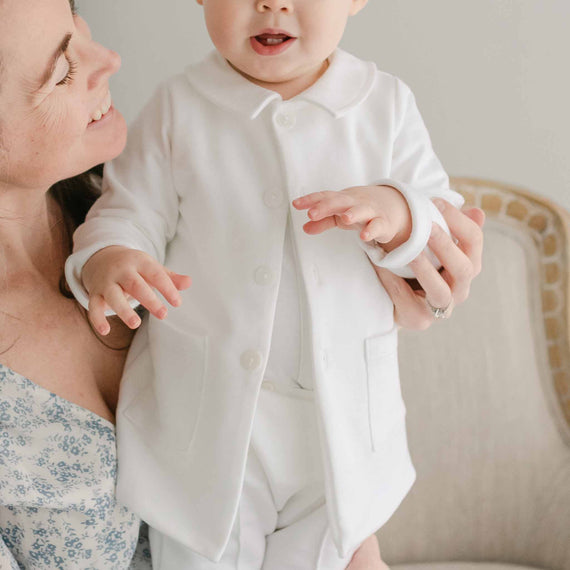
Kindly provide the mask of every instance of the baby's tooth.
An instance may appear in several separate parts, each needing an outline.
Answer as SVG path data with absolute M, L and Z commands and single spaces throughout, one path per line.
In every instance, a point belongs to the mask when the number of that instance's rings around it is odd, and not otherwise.
M 103 114 L 101 111 L 97 111 L 93 116 L 94 121 L 96 121 L 100 120 Z

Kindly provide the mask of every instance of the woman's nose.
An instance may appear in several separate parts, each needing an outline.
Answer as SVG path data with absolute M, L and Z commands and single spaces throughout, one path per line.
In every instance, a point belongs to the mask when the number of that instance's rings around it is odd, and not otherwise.
M 106 48 L 99 44 L 93 42 L 92 56 L 93 60 L 92 70 L 91 71 L 88 78 L 88 89 L 96 88 L 102 81 L 106 80 L 120 69 L 121 65 L 121 58 L 118 53 Z
M 293 12 L 293 4 L 292 0 L 257 0 L 256 3 L 256 10 L 261 13 L 266 12 L 281 12 L 289 14 Z

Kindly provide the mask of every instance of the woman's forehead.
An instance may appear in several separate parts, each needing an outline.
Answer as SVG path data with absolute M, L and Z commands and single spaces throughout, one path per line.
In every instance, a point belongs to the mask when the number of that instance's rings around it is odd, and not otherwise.
M 3 82 L 7 71 L 12 75 L 11 70 L 16 68 L 16 74 L 32 81 L 40 77 L 51 56 L 56 50 L 65 34 L 73 31 L 70 13 L 70 5 L 73 9 L 74 0 L 6 0 L 0 0 L 0 61 L 2 62 Z

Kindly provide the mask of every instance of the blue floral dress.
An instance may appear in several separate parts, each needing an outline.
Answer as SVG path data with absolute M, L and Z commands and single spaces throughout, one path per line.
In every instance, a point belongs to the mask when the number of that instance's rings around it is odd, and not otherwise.
M 126 508 L 117 503 L 115 497 L 116 463 L 115 430 L 113 424 L 95 414 L 52 393 L 0 364 L 0 569 L 5 570 L 33 569 L 146 570 L 151 568 L 149 547 L 144 527 L 139 537 L 140 520 Z

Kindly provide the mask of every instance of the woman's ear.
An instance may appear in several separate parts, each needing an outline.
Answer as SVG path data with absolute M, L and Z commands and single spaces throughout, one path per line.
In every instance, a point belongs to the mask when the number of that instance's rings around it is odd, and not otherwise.
M 366 6 L 368 0 L 352 0 L 351 4 L 350 15 L 355 15 Z

